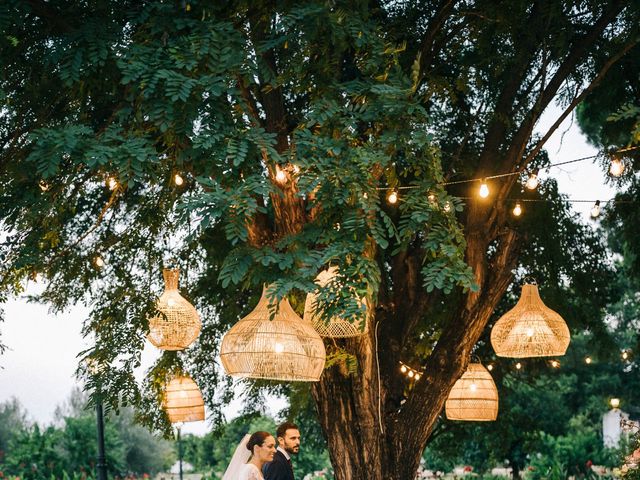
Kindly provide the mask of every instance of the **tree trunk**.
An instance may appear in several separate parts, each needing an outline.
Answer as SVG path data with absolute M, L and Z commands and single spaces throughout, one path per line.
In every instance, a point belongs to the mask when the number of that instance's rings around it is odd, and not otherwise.
M 479 236 L 468 243 L 467 259 L 474 268 L 481 289 L 478 293 L 468 292 L 452 309 L 452 320 L 432 354 L 420 381 L 408 386 L 406 398 L 397 398 L 392 392 L 403 391 L 405 379 L 398 373 L 403 350 L 398 345 L 399 327 L 406 323 L 407 309 L 390 302 L 379 304 L 368 333 L 359 338 L 339 341 L 342 348 L 356 356 L 359 367 L 355 375 L 350 375 L 338 366 L 325 370 L 319 383 L 314 385 L 313 392 L 321 424 L 330 445 L 331 460 L 337 480 L 363 479 L 380 480 L 409 480 L 414 478 L 423 452 L 450 390 L 467 367 L 472 349 L 485 327 L 491 314 L 510 283 L 517 253 L 517 235 L 509 230 L 498 237 L 496 251 L 488 265 L 485 254 L 489 239 Z M 411 283 L 411 274 L 405 276 L 405 283 Z M 424 315 L 423 310 L 413 313 L 417 316 Z M 411 264 L 409 258 L 402 263 Z

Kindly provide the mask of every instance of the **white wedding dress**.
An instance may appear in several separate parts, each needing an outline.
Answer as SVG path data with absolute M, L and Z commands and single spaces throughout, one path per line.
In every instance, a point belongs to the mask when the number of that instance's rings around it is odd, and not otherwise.
M 247 463 L 252 453 L 246 448 L 250 436 L 246 434 L 238 445 L 230 462 L 221 480 L 263 480 L 262 474 L 256 466 L 250 463 Z
M 238 480 L 263 480 L 262 474 L 256 466 L 250 463 L 243 465 L 239 473 Z

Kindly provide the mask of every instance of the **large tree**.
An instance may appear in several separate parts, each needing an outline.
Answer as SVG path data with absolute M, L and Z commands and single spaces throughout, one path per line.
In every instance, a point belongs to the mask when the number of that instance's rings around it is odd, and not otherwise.
M 41 298 L 58 308 L 83 300 L 93 305 L 84 332 L 95 335 L 95 348 L 86 353 L 102 363 L 100 385 L 111 401 L 142 402 L 134 377 L 163 264 L 174 262 L 183 268 L 183 288 L 204 315 L 204 326 L 198 345 L 183 354 L 162 356 L 149 382 L 157 387 L 168 370 L 187 367 L 199 381 L 215 416 L 230 393 L 214 358 L 221 335 L 243 313 L 249 312 L 263 283 L 272 284 L 271 298 L 289 295 L 298 308 L 318 271 L 330 264 L 340 267 L 339 287 L 322 291 L 319 302 L 327 319 L 337 313 L 351 318 L 362 314 L 354 294 L 371 298 L 368 333 L 356 339 L 327 342 L 330 364 L 312 391 L 337 478 L 411 479 L 451 386 L 461 374 L 497 303 L 512 282 L 520 248 L 536 229 L 563 230 L 540 214 L 537 222 L 521 224 L 510 218 L 511 198 L 523 196 L 518 173 L 546 162 L 541 150 L 549 134 L 534 138 L 533 130 L 542 112 L 557 99 L 565 109 L 549 133 L 638 41 L 638 4 L 624 1 L 557 1 L 289 2 L 198 2 L 126 1 L 76 2 L 28 0 L 3 2 L 0 91 L 4 103 L 0 123 L 0 218 L 3 223 L 2 288 L 15 291 L 26 276 L 44 275 L 48 284 Z M 399 360 L 423 367 L 425 376 L 409 389 L 397 373 Z M 517 174 L 493 179 L 488 200 L 474 196 L 479 183 L 455 183 L 505 173 Z M 586 281 L 576 290 L 595 295 L 587 274 L 558 276 L 561 282 Z M 544 188 L 532 198 L 557 199 L 555 188 Z M 594 261 L 592 248 L 584 246 L 582 269 Z M 400 200 L 392 206 L 384 200 L 391 189 L 398 189 Z M 185 179 L 181 186 L 173 180 L 177 172 Z

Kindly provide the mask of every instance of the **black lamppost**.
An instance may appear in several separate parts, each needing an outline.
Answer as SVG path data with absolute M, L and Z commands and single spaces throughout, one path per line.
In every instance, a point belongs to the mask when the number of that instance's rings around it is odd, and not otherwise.
M 103 407 L 100 397 L 101 392 L 98 386 L 98 393 L 96 401 L 96 410 L 97 432 L 98 452 L 96 468 L 98 480 L 107 480 L 105 451 L 104 438 L 104 430 Z
M 179 458 L 179 480 L 183 480 L 183 453 L 181 437 L 181 430 L 182 422 L 180 422 L 176 424 L 177 432 L 178 454 Z
M 87 366 L 90 373 L 92 374 L 96 381 L 96 412 L 97 434 L 97 454 L 96 471 L 98 480 L 107 480 L 105 448 L 104 435 L 104 425 L 103 406 L 101 396 L 101 385 L 98 375 L 100 368 L 97 362 L 93 359 L 87 359 Z

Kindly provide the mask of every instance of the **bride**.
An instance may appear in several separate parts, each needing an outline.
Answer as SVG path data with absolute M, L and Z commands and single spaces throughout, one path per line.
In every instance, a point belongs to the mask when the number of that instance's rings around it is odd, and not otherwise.
M 267 432 L 262 431 L 254 432 L 251 436 L 246 435 L 237 447 L 229 465 L 221 480 L 263 480 L 262 469 L 264 464 L 272 461 L 276 450 L 275 446 L 276 444 L 274 437 Z

